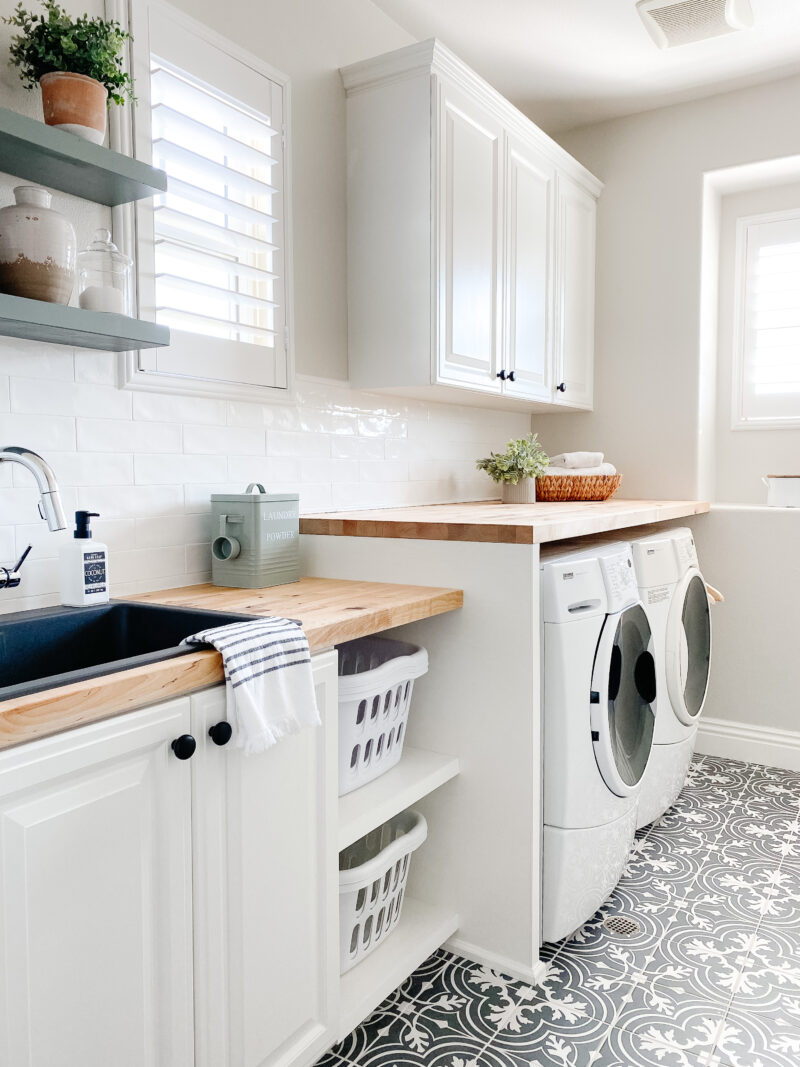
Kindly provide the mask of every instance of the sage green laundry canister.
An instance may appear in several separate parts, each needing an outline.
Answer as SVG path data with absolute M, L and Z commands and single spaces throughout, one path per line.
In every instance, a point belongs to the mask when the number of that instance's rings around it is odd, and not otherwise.
M 251 589 L 268 587 L 299 581 L 299 494 L 284 493 L 268 494 L 261 483 L 251 483 L 243 493 L 228 493 L 212 494 L 212 581 L 215 585 Z

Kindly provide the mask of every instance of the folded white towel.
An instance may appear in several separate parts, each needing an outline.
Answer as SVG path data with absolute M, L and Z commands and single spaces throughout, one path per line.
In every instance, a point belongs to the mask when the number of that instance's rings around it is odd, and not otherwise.
M 595 467 L 603 464 L 604 454 L 600 452 L 593 452 L 579 451 L 581 452 L 564 453 L 551 457 L 549 462 L 551 467 L 576 468 L 586 468 Z
M 602 463 L 596 466 L 580 468 L 576 468 L 558 467 L 551 465 L 546 468 L 543 473 L 544 476 L 557 476 L 561 477 L 574 476 L 594 476 L 603 475 L 607 476 L 617 474 L 616 468 L 611 463 Z
M 186 638 L 183 645 L 213 645 L 222 655 L 226 681 L 227 717 L 234 729 L 237 747 L 243 748 L 248 755 L 264 751 L 285 736 L 321 722 L 316 702 L 308 642 L 300 623 L 282 618 L 270 617 L 208 629 Z

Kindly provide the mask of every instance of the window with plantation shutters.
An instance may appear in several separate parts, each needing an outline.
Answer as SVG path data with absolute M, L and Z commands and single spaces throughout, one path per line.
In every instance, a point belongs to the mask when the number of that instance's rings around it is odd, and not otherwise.
M 800 424 L 800 210 L 741 218 L 737 225 L 737 310 L 734 387 L 734 428 L 761 427 Z
M 168 191 L 139 209 L 138 231 L 140 312 L 171 328 L 172 343 L 168 348 L 139 353 L 139 372 L 158 380 L 171 379 L 170 388 L 194 381 L 193 391 L 236 396 L 267 389 L 287 389 L 290 380 L 285 155 L 288 81 L 256 59 L 166 4 L 150 3 L 133 37 L 137 43 L 137 150 L 145 144 L 154 165 L 167 171 Z

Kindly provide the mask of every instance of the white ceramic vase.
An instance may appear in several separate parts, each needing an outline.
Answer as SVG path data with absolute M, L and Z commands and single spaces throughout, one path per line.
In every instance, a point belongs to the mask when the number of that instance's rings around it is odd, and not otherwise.
M 0 291 L 12 295 L 68 305 L 74 287 L 76 275 L 76 237 L 74 228 L 67 218 L 50 207 L 51 194 L 38 186 L 19 186 L 13 189 L 16 203 L 0 210 Z
M 509 482 L 503 482 L 501 491 L 502 495 L 502 502 L 512 504 L 519 504 L 532 503 L 536 501 L 536 483 L 535 478 L 523 478 L 516 485 Z

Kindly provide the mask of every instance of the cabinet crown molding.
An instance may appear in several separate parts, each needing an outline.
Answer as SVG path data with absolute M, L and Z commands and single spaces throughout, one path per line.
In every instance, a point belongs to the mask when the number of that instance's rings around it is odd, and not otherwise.
M 556 165 L 595 197 L 599 197 L 604 184 L 523 113 L 436 38 L 431 38 L 421 42 L 341 68 L 340 73 L 347 97 L 387 84 L 423 75 L 446 78 L 450 83 L 478 98 L 484 108 L 489 108 L 508 130 L 532 143 Z

